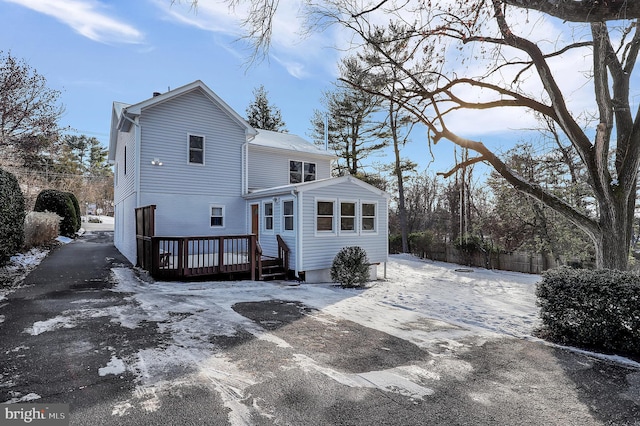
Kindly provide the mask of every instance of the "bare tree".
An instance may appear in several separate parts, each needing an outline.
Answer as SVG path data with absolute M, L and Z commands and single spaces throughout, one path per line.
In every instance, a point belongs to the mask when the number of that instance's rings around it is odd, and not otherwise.
M 395 67 L 403 77 L 403 92 L 381 93 L 378 87 L 358 87 L 394 99 L 428 127 L 432 144 L 447 140 L 478 155 L 455 167 L 462 168 L 478 162 L 488 163 L 516 189 L 538 200 L 567 218 L 587 234 L 594 243 L 597 268 L 626 269 L 632 231 L 640 157 L 640 110 L 633 111 L 630 99 L 630 84 L 640 49 L 640 2 L 624 0 L 436 0 L 421 2 L 382 0 L 371 3 L 352 0 L 326 0 L 307 4 L 312 24 L 324 25 L 331 21 L 351 30 L 367 45 L 374 48 L 386 61 L 384 66 Z M 514 172 L 499 156 L 482 142 L 464 136 L 460 131 L 449 126 L 451 116 L 461 110 L 491 111 L 503 107 L 517 108 L 536 113 L 552 122 L 576 151 L 587 172 L 587 182 L 594 194 L 596 207 L 593 211 L 585 211 Z M 585 130 L 578 123 L 578 116 L 592 113 L 588 111 L 572 112 L 550 61 L 574 50 L 580 50 L 594 59 L 590 70 L 596 126 Z M 560 46 L 560 42 L 542 44 L 528 38 L 516 16 L 518 12 L 539 13 L 543 16 L 559 18 L 565 25 L 582 23 L 586 30 L 581 38 Z M 474 56 L 457 58 L 453 61 L 473 61 L 484 54 L 493 58 L 482 75 L 460 75 L 443 72 L 451 58 L 447 53 L 451 47 L 463 49 L 470 46 L 477 46 Z M 379 43 L 381 31 L 388 37 L 404 41 L 406 54 L 415 60 L 406 64 L 396 62 L 389 43 Z M 256 15 L 248 17 L 246 23 L 251 34 L 271 34 L 267 31 L 255 31 L 272 20 L 258 20 Z M 537 96 L 523 89 L 527 79 L 535 79 L 541 88 Z M 376 25 L 376 14 L 382 14 L 390 25 Z M 264 44 L 265 38 L 257 37 L 256 46 Z M 485 94 L 481 99 L 476 95 L 479 89 Z
M 5 54 L 0 50 L 0 145 L 5 155 L 9 154 L 15 162 L 18 158 L 27 164 L 34 162 L 35 156 L 40 153 L 57 140 L 59 130 L 58 121 L 63 112 L 63 107 L 57 104 L 61 92 L 47 87 L 46 79 L 24 61 L 15 58 L 10 53 Z

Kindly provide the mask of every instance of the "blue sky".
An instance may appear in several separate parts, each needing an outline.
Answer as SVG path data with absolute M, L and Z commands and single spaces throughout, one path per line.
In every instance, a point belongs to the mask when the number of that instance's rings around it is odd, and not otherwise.
M 341 53 L 333 48 L 338 32 L 328 31 L 302 39 L 297 32 L 300 24 L 296 10 L 281 6 L 269 58 L 250 69 L 244 66 L 250 51 L 240 38 L 242 32 L 239 19 L 221 2 L 201 0 L 197 14 L 184 4 L 171 6 L 171 0 L 0 0 L 0 49 L 24 60 L 46 78 L 49 86 L 62 92 L 61 100 L 67 110 L 60 124 L 97 138 L 107 146 L 112 101 L 135 103 L 150 97 L 154 91 L 162 92 L 200 79 L 242 116 L 253 97 L 252 91 L 262 83 L 267 89 L 270 101 L 280 109 L 288 131 L 308 138 L 313 110 L 321 108 L 319 101 L 324 90 L 330 89 L 337 76 L 336 66 Z M 430 160 L 424 131 L 415 131 L 406 154 L 425 167 Z M 452 145 L 440 144 L 438 160 L 446 166 L 453 163 Z M 391 162 L 390 157 L 371 158 L 371 162 Z
M 269 94 L 269 100 L 280 109 L 289 131 L 307 138 L 314 109 L 321 109 L 320 101 L 323 91 L 330 89 L 337 76 L 337 63 L 344 52 L 334 48 L 349 41 L 350 36 L 335 26 L 305 38 L 298 34 L 302 24 L 296 0 L 281 1 L 275 20 L 272 45 L 268 59 L 250 68 L 244 66 L 250 52 L 247 45 L 239 39 L 243 33 L 240 23 L 244 12 L 240 7 L 232 12 L 222 0 L 200 0 L 197 12 L 189 8 L 187 0 L 172 6 L 169 0 L 0 0 L 0 49 L 26 61 L 46 78 L 50 87 L 61 91 L 66 111 L 60 124 L 97 138 L 107 146 L 112 101 L 136 103 L 149 98 L 155 91 L 162 92 L 200 79 L 242 116 L 253 97 L 252 91 L 262 83 Z M 492 149 L 501 151 L 522 140 L 520 129 L 535 127 L 535 123 L 520 110 L 510 108 L 499 111 L 475 111 L 459 113 L 448 126 L 463 136 L 481 140 Z M 591 60 L 589 52 L 575 51 L 558 58 L 551 64 L 570 104 L 576 106 L 577 114 L 595 106 L 587 74 Z M 424 129 L 415 129 L 403 154 L 433 172 L 446 170 L 455 164 L 452 144 L 444 141 L 432 148 L 436 159 L 433 165 Z M 554 43 L 563 41 L 572 28 L 552 20 L 543 20 L 530 13 L 518 20 L 518 28 L 531 38 L 541 40 L 544 49 L 555 50 Z M 460 69 L 454 67 L 450 72 L 483 73 L 483 64 L 472 61 Z M 528 79 L 522 87 L 529 93 L 541 93 L 535 79 Z M 389 163 L 393 160 L 389 156 L 369 158 L 368 163 Z M 460 56 L 450 62 L 456 67 Z M 473 51 L 457 55 L 473 55 Z

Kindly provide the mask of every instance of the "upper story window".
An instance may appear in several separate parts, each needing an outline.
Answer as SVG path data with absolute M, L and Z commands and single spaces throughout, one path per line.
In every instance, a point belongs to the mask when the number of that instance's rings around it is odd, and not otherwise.
M 290 162 L 290 183 L 292 184 L 296 183 L 307 182 L 316 180 L 316 163 L 307 162 L 292 160 Z
M 293 200 L 288 200 L 283 202 L 283 211 L 284 231 L 292 231 L 294 228 L 294 205 Z
M 189 158 L 188 162 L 191 164 L 204 164 L 204 155 L 205 137 L 203 136 L 188 134 L 188 154 Z
M 268 231 L 273 231 L 273 217 L 274 213 L 273 208 L 273 204 L 272 202 L 268 202 L 264 204 L 264 229 Z
M 362 225 L 362 231 L 367 231 L 372 232 L 376 231 L 376 203 L 362 203 L 361 205 L 362 213 L 362 217 L 361 221 Z

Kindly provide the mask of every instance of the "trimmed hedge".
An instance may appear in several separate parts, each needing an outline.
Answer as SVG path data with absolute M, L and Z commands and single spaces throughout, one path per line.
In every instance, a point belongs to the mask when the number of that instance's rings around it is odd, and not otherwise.
M 71 199 L 75 212 L 76 224 L 75 230 L 76 232 L 80 230 L 82 224 L 81 223 L 82 217 L 80 208 L 79 203 L 77 198 L 74 194 L 70 192 L 66 192 L 67 196 Z
M 343 288 L 354 287 L 363 287 L 369 279 L 369 262 L 365 250 L 357 246 L 350 246 L 341 249 L 334 258 L 330 272 L 331 279 L 335 282 L 340 283 Z
M 538 334 L 542 337 L 564 344 L 629 354 L 640 354 L 640 277 L 639 273 L 614 270 L 596 270 L 574 269 L 565 267 L 544 272 L 542 281 L 538 284 L 536 292 L 537 300 L 543 325 Z
M 12 255 L 21 249 L 24 241 L 25 200 L 16 177 L 10 172 L 0 169 L 0 264 L 2 264 Z
M 62 218 L 60 225 L 60 231 L 61 235 L 74 238 L 80 219 L 76 214 L 76 211 L 71 198 L 66 192 L 52 189 L 47 189 L 39 193 L 34 207 L 34 211 L 43 212 L 50 212 L 55 213 Z

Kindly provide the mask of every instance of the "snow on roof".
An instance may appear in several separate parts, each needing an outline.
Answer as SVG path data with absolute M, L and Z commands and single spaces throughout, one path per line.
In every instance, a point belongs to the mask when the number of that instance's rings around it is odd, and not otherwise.
M 293 134 L 283 133 L 259 129 L 256 129 L 258 133 L 250 142 L 253 145 L 279 149 L 302 152 L 302 153 L 336 158 L 334 154 L 323 149 L 315 145 L 301 137 Z

